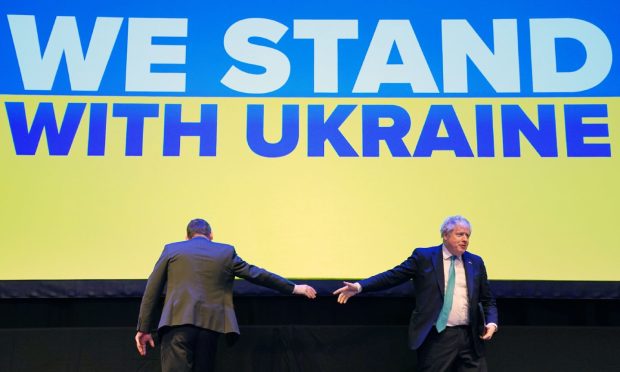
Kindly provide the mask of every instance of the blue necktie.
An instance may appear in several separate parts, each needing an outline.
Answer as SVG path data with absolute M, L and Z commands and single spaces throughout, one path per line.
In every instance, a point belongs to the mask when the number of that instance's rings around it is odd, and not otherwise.
M 448 319 L 449 314 L 452 306 L 455 282 L 455 263 L 456 256 L 450 256 L 451 261 L 449 271 L 447 286 L 444 297 L 444 303 L 438 318 L 436 322 L 436 327 L 438 332 L 442 332 L 446 327 Z

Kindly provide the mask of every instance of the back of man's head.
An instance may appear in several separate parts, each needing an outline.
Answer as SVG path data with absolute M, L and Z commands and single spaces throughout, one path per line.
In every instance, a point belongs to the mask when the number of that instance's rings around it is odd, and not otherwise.
M 208 237 L 210 236 L 212 231 L 210 226 L 208 222 L 203 219 L 193 219 L 188 223 L 187 228 L 187 236 L 190 240 L 193 237 L 198 234 Z

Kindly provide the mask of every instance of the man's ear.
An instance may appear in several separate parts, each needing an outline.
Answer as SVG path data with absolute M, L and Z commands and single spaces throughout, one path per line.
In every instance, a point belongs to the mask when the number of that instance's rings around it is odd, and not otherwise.
M 208 239 L 212 241 L 214 236 L 213 233 L 214 232 L 210 232 L 207 237 L 208 237 Z

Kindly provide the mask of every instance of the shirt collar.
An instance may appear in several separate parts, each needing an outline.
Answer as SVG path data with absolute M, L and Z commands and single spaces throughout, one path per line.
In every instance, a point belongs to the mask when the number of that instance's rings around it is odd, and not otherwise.
M 448 250 L 445 246 L 445 245 L 442 244 L 442 252 L 443 260 L 448 260 L 453 256 Z M 460 260 L 461 258 L 460 256 L 456 256 L 455 254 L 456 260 Z

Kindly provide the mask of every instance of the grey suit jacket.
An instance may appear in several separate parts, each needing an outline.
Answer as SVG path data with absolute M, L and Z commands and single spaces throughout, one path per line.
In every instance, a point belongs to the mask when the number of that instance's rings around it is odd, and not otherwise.
M 233 246 L 214 242 L 202 237 L 196 237 L 189 240 L 166 245 L 148 280 L 141 304 L 137 329 L 143 332 L 149 332 L 167 326 L 192 325 L 222 333 L 240 333 L 233 306 L 233 283 L 236 275 L 253 283 L 268 287 L 283 293 L 289 294 L 293 293 L 294 283 L 277 275 L 245 262 L 237 255 Z M 162 314 L 158 322 L 155 318 L 164 288 L 166 293 Z
M 444 295 L 444 275 L 442 249 L 442 245 L 428 248 L 418 248 L 413 251 L 411 256 L 402 263 L 392 269 L 360 281 L 364 292 L 374 291 L 391 287 L 409 280 L 413 281 L 416 302 L 416 306 L 410 318 L 409 331 L 409 345 L 411 349 L 417 349 L 423 343 L 437 319 L 443 305 Z M 464 265 L 468 295 L 470 328 L 472 329 L 474 348 L 478 355 L 484 355 L 484 343 L 477 336 L 484 322 L 498 324 L 498 315 L 495 300 L 490 288 L 484 263 L 481 257 L 466 251 L 462 256 Z M 481 314 L 478 303 L 482 310 Z

